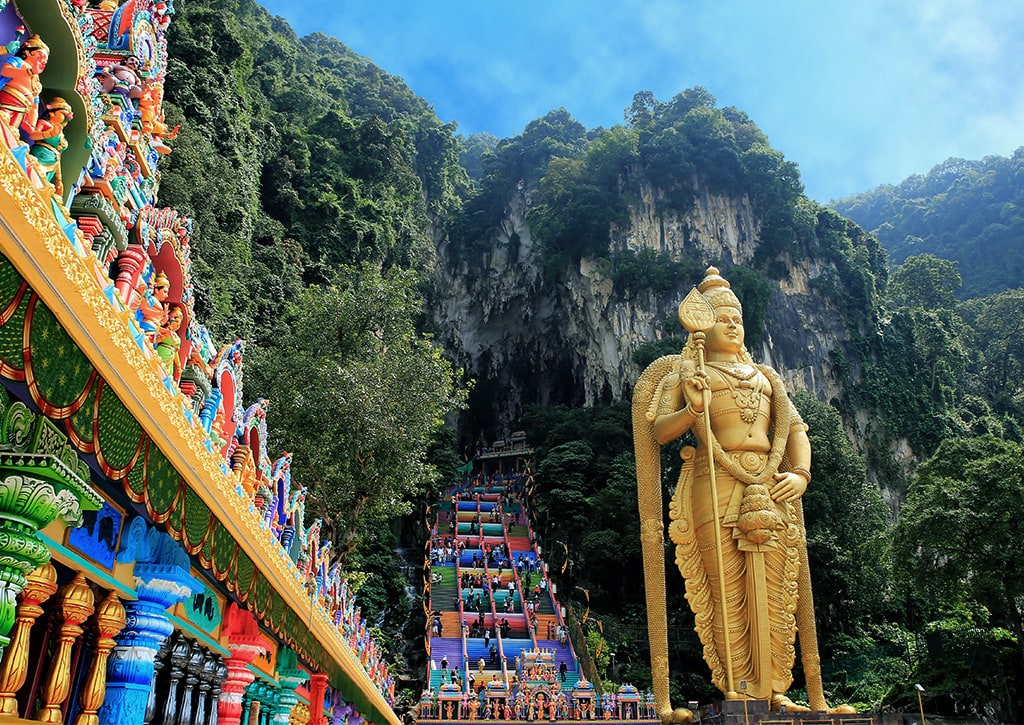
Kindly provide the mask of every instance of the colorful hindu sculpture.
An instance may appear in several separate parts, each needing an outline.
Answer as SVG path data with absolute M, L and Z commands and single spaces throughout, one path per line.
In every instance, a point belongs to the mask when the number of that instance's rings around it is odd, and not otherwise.
M 58 96 L 46 103 L 44 112 L 35 128 L 28 136 L 33 143 L 29 153 L 35 160 L 47 182 L 51 184 L 58 195 L 63 195 L 64 189 L 60 165 L 61 155 L 69 147 L 64 131 L 68 123 L 73 117 L 73 111 L 67 101 Z
M 102 93 L 116 93 L 127 99 L 135 100 L 141 98 L 144 92 L 140 75 L 140 59 L 134 55 L 128 55 L 123 63 L 115 62 L 101 69 L 98 74 L 101 84 Z
M 181 327 L 184 316 L 181 306 L 173 303 L 168 306 L 167 318 L 164 325 L 155 333 L 154 342 L 156 354 L 162 363 L 166 374 L 177 382 L 181 375 L 181 365 L 179 357 L 181 342 L 178 331 Z
M 0 389 L 0 715 L 83 725 L 286 724 L 399 724 L 392 709 L 395 681 L 329 542 L 321 540 L 322 523 L 306 521 L 300 481 L 293 482 L 289 454 L 274 462 L 268 457 L 267 399 L 243 405 L 243 340 L 217 345 L 195 314 L 191 264 L 192 221 L 158 202 L 158 165 L 176 135 L 164 123 L 163 96 L 167 71 L 166 31 L 174 11 L 170 1 L 0 0 L 0 105 L 0 214 L 9 232 L 0 243 Z M 58 88 L 47 85 L 70 68 L 80 73 Z M 45 638 L 32 629 L 41 621 L 51 631 Z
M 138 316 L 141 329 L 151 341 L 155 341 L 158 333 L 166 322 L 167 310 L 165 303 L 170 293 L 170 281 L 165 273 L 159 271 L 153 279 L 152 289 L 140 298 L 138 306 Z
M 0 133 L 7 148 L 12 149 L 24 143 L 22 136 L 34 132 L 39 118 L 39 98 L 42 91 L 42 83 L 39 77 L 49 61 L 50 49 L 38 35 L 32 35 L 23 41 L 16 53 L 0 56 Z
M 813 710 L 828 710 L 821 684 L 802 510 L 800 499 L 811 480 L 811 449 L 803 421 L 787 396 L 781 377 L 772 368 L 754 363 L 745 347 L 741 305 L 729 284 L 713 267 L 679 307 L 680 320 L 690 334 L 682 352 L 655 360 L 642 374 L 633 397 L 633 416 L 654 686 L 661 718 L 687 722 L 689 711 L 669 706 L 661 490 L 658 446 L 691 431 L 699 442 L 696 448 L 685 446 L 681 453 L 684 463 L 670 509 L 669 535 L 676 546 L 676 562 L 686 582 L 687 594 L 714 683 L 728 698 L 769 700 L 772 709 L 809 710 L 792 702 L 786 694 L 792 682 L 796 635 L 799 627 L 808 694 Z

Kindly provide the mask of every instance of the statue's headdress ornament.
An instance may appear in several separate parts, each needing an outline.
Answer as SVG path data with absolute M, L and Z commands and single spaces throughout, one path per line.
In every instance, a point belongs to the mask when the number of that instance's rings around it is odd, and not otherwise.
M 170 289 L 170 281 L 166 274 L 161 271 L 156 274 L 153 281 L 153 285 L 154 289 L 160 287 L 165 287 Z
M 50 51 L 49 47 L 41 38 L 38 34 L 34 34 L 25 39 L 22 43 L 20 49 L 22 52 L 30 50 L 42 50 L 48 54 Z
M 73 112 L 71 105 L 62 97 L 56 96 L 46 103 L 46 109 L 51 111 L 58 110 L 65 111 L 70 116 Z
M 706 270 L 704 280 L 698 285 L 698 289 L 713 307 L 732 306 L 742 311 L 742 307 L 738 298 L 732 290 L 729 282 L 719 274 L 719 270 L 712 265 Z

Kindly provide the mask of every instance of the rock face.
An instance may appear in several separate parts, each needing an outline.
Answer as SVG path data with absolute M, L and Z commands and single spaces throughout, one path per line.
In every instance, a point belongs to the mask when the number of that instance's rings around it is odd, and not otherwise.
M 521 189 L 507 205 L 502 230 L 485 256 L 455 264 L 444 244 L 439 246 L 437 280 L 440 300 L 434 312 L 444 345 L 477 382 L 477 412 L 490 417 L 494 435 L 502 435 L 517 420 L 525 403 L 588 405 L 629 400 L 640 371 L 632 355 L 642 344 L 684 333 L 676 320 L 676 307 L 699 278 L 681 279 L 666 293 L 617 294 L 603 260 L 583 259 L 553 282 L 545 278 L 538 262 L 537 245 L 526 219 L 530 194 Z M 689 215 L 660 212 L 656 190 L 644 186 L 638 202 L 632 205 L 628 230 L 612 232 L 612 251 L 648 249 L 697 262 L 701 269 L 714 262 L 727 278 L 734 265 L 750 266 L 757 248 L 759 223 L 748 201 L 699 192 Z M 755 359 L 779 368 L 791 389 L 807 389 L 826 402 L 840 393 L 829 359 L 829 352 L 844 345 L 845 335 L 839 313 L 808 284 L 824 270 L 814 261 L 789 266 L 771 301 L 760 348 L 750 350 Z M 504 392 L 488 411 L 484 398 L 496 389 Z

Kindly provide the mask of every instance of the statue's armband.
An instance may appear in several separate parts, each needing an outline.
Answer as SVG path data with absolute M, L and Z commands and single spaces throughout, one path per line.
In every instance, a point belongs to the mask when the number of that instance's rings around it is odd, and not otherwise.
M 796 406 L 790 400 L 790 432 L 801 432 L 805 433 L 809 431 L 809 426 L 804 421 Z
M 670 373 L 665 379 L 660 387 L 660 394 L 656 400 L 656 414 L 661 415 L 674 412 L 681 409 L 684 404 L 683 389 L 681 377 L 678 373 Z

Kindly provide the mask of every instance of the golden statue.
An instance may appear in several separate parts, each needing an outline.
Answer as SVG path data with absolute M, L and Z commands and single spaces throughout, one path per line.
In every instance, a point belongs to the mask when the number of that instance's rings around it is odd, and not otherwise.
M 811 450 L 804 423 L 787 396 L 781 377 L 771 367 L 755 364 L 745 348 L 741 305 L 728 283 L 713 266 L 679 307 L 679 319 L 690 334 L 681 354 L 662 357 L 647 368 L 636 385 L 632 406 L 653 680 L 659 715 L 663 721 L 688 721 L 688 710 L 672 710 L 668 695 L 668 658 L 664 558 L 664 527 L 661 492 L 659 446 L 692 431 L 699 445 L 681 450 L 684 463 L 670 507 L 669 536 L 676 545 L 675 561 L 686 582 L 686 592 L 714 684 L 730 699 L 767 700 L 773 710 L 808 711 L 785 696 L 791 684 L 797 628 L 802 632 L 801 645 L 809 699 L 814 710 L 827 710 L 820 676 L 804 527 L 800 499 L 811 480 Z M 836 711 L 853 712 L 846 705 Z

